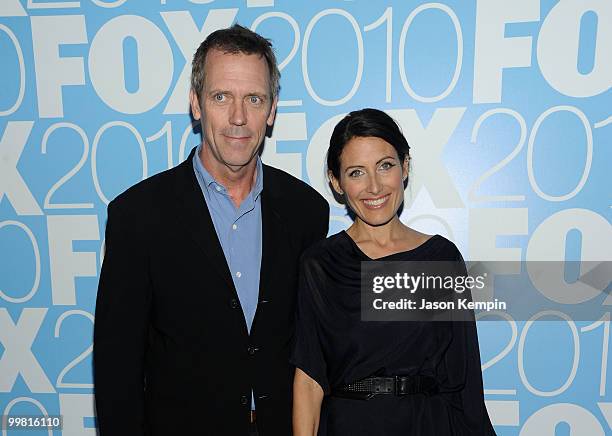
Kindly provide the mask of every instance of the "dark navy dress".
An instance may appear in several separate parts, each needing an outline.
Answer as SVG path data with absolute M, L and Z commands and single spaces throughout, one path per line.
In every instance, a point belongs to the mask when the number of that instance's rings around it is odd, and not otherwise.
M 341 232 L 311 247 L 302 258 L 295 341 L 292 363 L 320 384 L 325 394 L 322 406 L 319 436 L 357 436 L 361 435 L 396 436 L 495 435 L 485 407 L 477 334 L 474 322 L 361 322 L 360 277 L 361 261 L 371 261 L 359 248 L 346 232 Z M 368 400 L 340 398 L 329 394 L 336 388 L 370 376 L 388 376 L 393 375 L 417 375 L 434 377 L 439 386 L 440 394 L 377 395 Z M 387 256 L 378 260 L 393 261 L 462 261 L 461 254 L 453 243 L 436 234 L 416 249 Z

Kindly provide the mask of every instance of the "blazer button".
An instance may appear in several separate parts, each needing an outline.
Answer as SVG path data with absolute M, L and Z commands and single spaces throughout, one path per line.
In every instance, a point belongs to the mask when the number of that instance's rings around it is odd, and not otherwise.
M 242 396 L 240 401 L 242 405 L 247 405 L 249 401 L 247 396 L 245 395 Z
M 253 346 L 249 346 L 247 349 L 248 354 L 252 356 L 256 354 L 256 352 L 260 349 L 258 348 Z
M 233 298 L 230 302 L 230 307 L 233 309 L 237 309 L 239 307 L 239 303 L 237 299 Z

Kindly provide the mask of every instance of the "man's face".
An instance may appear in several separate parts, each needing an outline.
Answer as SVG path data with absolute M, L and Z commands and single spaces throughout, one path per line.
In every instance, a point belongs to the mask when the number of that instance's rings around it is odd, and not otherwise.
M 202 159 L 206 167 L 210 170 L 224 171 L 228 168 L 236 172 L 253 161 L 264 139 L 267 126 L 273 125 L 276 109 L 276 100 L 272 100 L 270 93 L 269 74 L 266 62 L 260 55 L 228 54 L 212 49 L 206 56 L 205 67 L 205 82 L 201 93 L 200 102 L 192 90 L 190 97 L 192 110 L 195 118 L 201 120 L 202 131 L 205 144 L 202 149 Z

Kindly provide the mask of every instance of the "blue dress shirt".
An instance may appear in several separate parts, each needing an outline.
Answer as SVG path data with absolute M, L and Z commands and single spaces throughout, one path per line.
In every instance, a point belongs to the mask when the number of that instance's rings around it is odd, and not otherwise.
M 262 248 L 261 194 L 263 187 L 262 161 L 257 156 L 256 179 L 251 191 L 238 208 L 234 204 L 225 187 L 217 182 L 205 169 L 199 157 L 202 146 L 200 143 L 193 158 L 193 167 L 209 211 L 235 286 L 245 318 L 248 331 L 250 331 L 257 307 L 259 289 Z

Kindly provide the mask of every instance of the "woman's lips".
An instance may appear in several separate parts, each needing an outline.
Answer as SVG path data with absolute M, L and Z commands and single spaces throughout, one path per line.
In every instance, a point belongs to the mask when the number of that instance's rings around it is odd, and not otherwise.
M 388 200 L 390 196 L 390 194 L 388 194 L 381 197 L 376 198 L 372 199 L 363 199 L 362 201 L 366 208 L 371 209 L 378 209 L 384 206 Z

